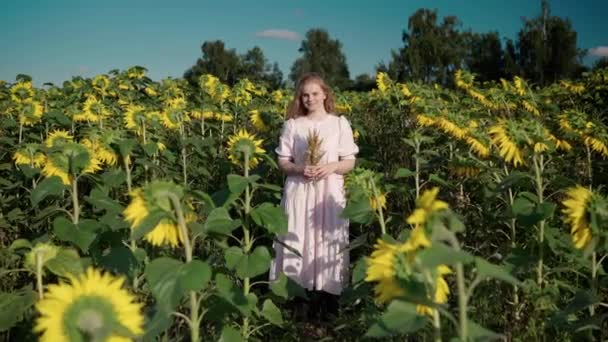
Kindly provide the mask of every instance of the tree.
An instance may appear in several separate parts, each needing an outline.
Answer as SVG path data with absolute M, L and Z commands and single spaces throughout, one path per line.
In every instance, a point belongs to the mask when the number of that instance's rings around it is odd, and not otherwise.
M 404 47 L 397 51 L 392 51 L 392 58 L 387 68 L 391 78 L 400 81 L 407 79 L 421 80 L 427 83 L 436 82 L 446 84 L 452 73 L 460 67 L 466 51 L 463 46 L 463 36 L 458 29 L 460 23 L 456 16 L 446 16 L 438 25 L 437 11 L 428 9 L 418 9 L 408 20 L 407 30 L 403 30 L 402 39 Z
M 577 46 L 577 35 L 568 19 L 564 19 L 550 15 L 550 8 L 547 0 L 541 0 L 541 13 L 538 17 L 524 21 L 524 26 L 518 33 L 519 64 L 525 77 L 541 85 L 546 85 L 562 78 L 573 77 L 580 70 L 579 53 Z
M 247 78 L 253 82 L 262 83 L 272 90 L 282 86 L 283 79 L 283 75 L 279 68 L 277 62 L 272 65 L 268 63 L 261 48 L 255 46 L 242 55 L 238 55 L 234 49 L 226 49 L 222 41 L 205 41 L 201 48 L 203 56 L 197 60 L 196 64 L 189 69 L 184 74 L 184 78 L 192 84 L 197 84 L 199 77 L 204 74 L 211 74 L 217 77 L 223 82 L 231 86 L 243 78 Z
M 468 69 L 473 73 L 477 74 L 477 79 L 482 82 L 485 81 L 497 80 L 504 76 L 505 62 L 503 59 L 503 52 L 499 36 L 497 32 L 493 32 L 482 34 L 468 32 L 465 36 L 467 43 L 467 55 L 465 61 Z
M 197 60 L 196 64 L 184 73 L 184 78 L 191 83 L 196 84 L 200 75 L 207 74 L 211 74 L 217 77 L 223 82 L 232 85 L 238 81 L 237 76 L 240 65 L 240 61 L 239 57 L 234 49 L 226 50 L 224 42 L 220 40 L 214 41 L 205 41 L 201 47 L 203 56 Z
M 517 75 L 521 75 L 521 69 L 518 63 L 519 55 L 518 57 L 515 44 L 512 39 L 507 39 L 506 41 L 503 60 L 504 60 L 504 73 L 508 78 L 512 78 Z
M 605 68 L 608 68 L 608 56 L 598 59 L 593 65 L 592 70 L 594 71 Z
M 307 32 L 299 50 L 303 54 L 292 65 L 289 77 L 295 84 L 302 74 L 309 72 L 315 72 L 320 74 L 329 85 L 345 89 L 350 83 L 349 72 L 345 56 L 342 51 L 342 43 L 338 40 L 332 40 L 327 31 L 320 29 L 312 29 Z

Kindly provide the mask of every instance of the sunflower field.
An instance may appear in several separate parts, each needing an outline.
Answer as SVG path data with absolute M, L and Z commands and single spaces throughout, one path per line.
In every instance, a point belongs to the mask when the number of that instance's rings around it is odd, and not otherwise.
M 269 90 L 244 78 L 231 88 L 210 75 L 203 75 L 195 86 L 181 79 L 150 80 L 141 66 L 88 78 L 74 78 L 60 86 L 34 87 L 30 76 L 19 75 L 14 83 L 0 82 L 0 339 L 6 341 L 298 341 L 307 339 L 293 313 L 293 298 L 306 296 L 306 291 L 284 275 L 270 284 L 267 276 L 277 236 L 287 231 L 287 220 L 280 206 L 283 177 L 276 164 L 275 149 L 293 89 Z M 605 268 L 608 251 L 608 198 L 605 185 L 608 178 L 608 68 L 587 74 L 578 81 L 563 81 L 541 89 L 519 78 L 480 85 L 471 73 L 456 71 L 453 89 L 414 83 L 396 83 L 380 72 L 377 76 L 377 89 L 367 93 L 343 92 L 336 93 L 336 110 L 351 122 L 360 151 L 355 169 L 346 177 L 348 203 L 343 215 L 350 220 L 351 245 L 342 253 L 351 253 L 350 286 L 341 294 L 339 315 L 326 324 L 322 341 L 388 340 L 411 341 L 603 341 L 608 339 L 608 279 Z

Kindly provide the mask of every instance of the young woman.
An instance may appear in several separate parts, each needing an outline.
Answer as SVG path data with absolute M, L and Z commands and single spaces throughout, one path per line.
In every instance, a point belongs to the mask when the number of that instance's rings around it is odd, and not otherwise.
M 348 252 L 343 251 L 348 244 L 349 236 L 348 227 L 350 222 L 340 217 L 345 205 L 344 179 L 343 175 L 353 169 L 358 148 L 354 142 L 351 126 L 345 117 L 340 117 L 334 114 L 334 100 L 332 92 L 318 74 L 306 74 L 298 82 L 294 98 L 288 110 L 287 116 L 276 152 L 280 169 L 287 175 L 282 201 L 282 205 L 288 217 L 288 234 L 279 238 L 283 243 L 298 251 L 301 257 L 279 244 L 275 243 L 276 257 L 271 266 L 270 279 L 274 280 L 282 272 L 308 290 L 322 291 L 312 295 L 331 307 L 328 310 L 337 312 L 337 298 L 348 281 L 348 271 L 349 261 Z M 321 147 L 322 159 L 315 165 L 306 164 L 306 156 L 309 136 L 315 131 L 321 139 Z

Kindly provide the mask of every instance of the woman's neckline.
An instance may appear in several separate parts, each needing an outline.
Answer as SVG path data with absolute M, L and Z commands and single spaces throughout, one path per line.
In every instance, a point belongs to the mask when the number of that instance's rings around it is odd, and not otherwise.
M 321 123 L 326 121 L 332 116 L 336 116 L 327 112 L 324 117 L 320 119 L 312 119 L 305 115 L 301 117 L 304 118 L 305 121 L 313 123 Z

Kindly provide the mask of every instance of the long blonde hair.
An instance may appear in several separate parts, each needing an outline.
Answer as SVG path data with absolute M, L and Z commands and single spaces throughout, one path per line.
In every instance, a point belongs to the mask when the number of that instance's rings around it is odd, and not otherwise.
M 293 98 L 288 107 L 286 115 L 287 119 L 295 118 L 307 115 L 308 112 L 302 103 L 302 94 L 304 85 L 310 82 L 314 82 L 319 85 L 327 97 L 324 101 L 324 107 L 327 113 L 334 113 L 335 109 L 335 102 L 333 93 L 319 74 L 315 73 L 305 73 L 300 79 L 297 84 L 297 88 Z

